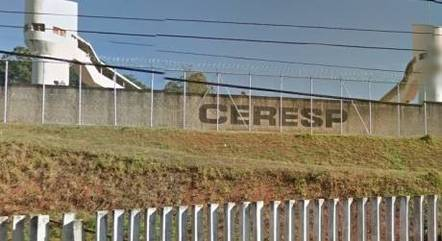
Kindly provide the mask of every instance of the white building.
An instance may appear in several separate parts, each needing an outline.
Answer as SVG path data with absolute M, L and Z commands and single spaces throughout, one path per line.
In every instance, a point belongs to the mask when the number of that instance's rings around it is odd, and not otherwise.
M 414 100 L 418 96 L 419 103 L 422 103 L 424 100 L 436 102 L 442 102 L 442 27 L 438 27 L 430 25 L 413 25 L 413 55 L 412 59 L 408 65 L 403 79 L 399 85 L 399 96 L 398 93 L 398 86 L 395 87 L 384 96 L 381 100 L 385 101 L 396 102 L 400 95 L 400 101 L 408 103 Z
M 91 44 L 86 41 L 78 35 L 78 3 L 70 0 L 26 0 L 25 31 L 25 42 L 29 49 L 36 55 L 46 56 L 79 61 L 85 63 L 104 64 L 98 57 Z M 69 85 L 70 63 L 47 60 L 40 60 L 32 63 L 32 82 L 36 84 L 57 85 Z M 82 69 L 82 81 L 89 85 L 107 88 L 132 88 L 139 89 L 140 87 L 133 83 L 127 78 L 110 68 L 102 68 L 91 65 L 85 65 Z M 78 73 L 80 67 L 74 66 L 74 70 Z

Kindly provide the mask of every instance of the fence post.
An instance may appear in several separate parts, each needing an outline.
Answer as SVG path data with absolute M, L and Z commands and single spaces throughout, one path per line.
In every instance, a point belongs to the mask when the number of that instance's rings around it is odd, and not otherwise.
M 220 109 L 219 111 L 220 105 L 220 87 L 221 75 L 220 73 L 216 73 L 217 77 L 217 82 L 216 97 L 216 130 L 219 131 L 219 127 Z
M 339 199 L 332 199 L 328 201 L 329 221 L 329 237 L 328 241 L 337 241 L 338 239 L 337 235 L 338 233 L 337 224 L 338 220 L 337 211 L 337 205 L 339 201 Z
M 400 82 L 397 86 L 397 121 L 398 135 L 400 138 L 401 134 L 401 109 L 400 102 L 401 104 L 400 87 Z
M 295 201 L 293 200 L 287 200 L 285 205 L 285 209 L 286 223 L 285 221 L 286 240 L 284 241 L 293 241 L 294 239 L 294 233 L 295 235 L 294 229 L 293 231 L 295 225 L 294 218 L 294 209 Z
M 171 235 L 172 217 L 172 208 L 170 207 L 164 207 L 162 208 L 161 227 L 161 241 L 171 241 L 172 239 Z M 150 237 L 153 238 L 155 237 Z
M 310 200 L 301 200 L 300 203 L 300 215 L 301 219 L 300 228 L 300 241 L 308 241 L 308 237 L 309 231 L 308 229 L 309 225 L 309 204 Z
M 344 202 L 343 207 L 344 205 L 344 215 L 343 234 L 343 241 L 351 241 L 351 230 L 352 232 L 351 225 L 351 208 L 353 201 L 353 199 L 351 198 L 347 198 Z
M 280 220 L 279 218 L 280 214 L 279 207 L 281 202 L 279 201 L 272 201 L 270 205 L 270 241 L 279 241 L 280 239 Z
M 193 206 L 193 210 L 192 235 L 193 233 L 192 241 L 202 241 L 204 240 L 203 223 L 203 206 L 201 205 L 195 205 Z
M 396 197 L 389 197 L 385 199 L 387 208 L 386 209 L 387 213 L 386 211 L 386 241 L 395 241 L 395 207 Z
M 80 64 L 79 67 L 79 79 L 78 88 L 79 93 L 78 104 L 78 125 L 82 126 L 82 73 L 83 65 Z
M 123 241 L 124 239 L 124 210 L 123 210 L 118 209 L 113 211 L 113 224 L 112 237 L 112 241 Z
M 372 214 L 372 218 L 371 216 L 372 222 L 372 241 L 380 241 L 380 206 L 382 198 L 380 197 L 376 197 L 371 199 L 372 209 L 371 208 Z
M 7 241 L 8 235 L 7 237 L 8 225 L 8 217 L 6 216 L 0 216 L 0 240 L 3 241 Z
M 312 77 L 308 77 L 310 78 L 310 133 L 312 136 L 313 132 L 313 81 Z
M 423 208 L 424 196 L 416 196 L 415 198 L 414 196 L 414 200 L 413 209 L 414 207 L 413 216 L 414 216 L 413 227 L 414 235 L 413 233 L 414 239 L 414 241 L 424 241 L 424 236 L 423 232 L 424 232 L 423 227 L 424 223 L 423 214 Z
M 322 228 L 323 222 L 322 218 L 323 214 L 323 209 L 324 199 L 316 199 L 314 203 L 315 207 L 314 208 L 314 235 L 315 235 L 313 240 L 318 241 L 322 241 L 322 235 L 323 233 Z
M 339 80 L 340 88 L 340 134 L 343 135 L 343 90 L 342 79 Z
M 141 210 L 139 209 L 134 209 L 130 211 L 129 224 L 129 241 L 140 241 L 140 228 Z
M 15 215 L 13 216 L 12 225 L 12 241 L 24 241 L 24 225 L 26 217 L 27 216 L 21 215 Z
M 437 241 L 438 239 L 438 234 L 437 230 L 438 222 L 437 218 L 438 214 L 438 197 L 437 195 L 427 196 L 428 208 L 428 241 Z
M 150 127 L 153 128 L 154 116 L 154 87 L 155 73 L 152 73 L 151 76 L 151 81 L 150 88 L 151 86 L 150 95 Z
M 244 202 L 241 204 L 240 211 L 240 241 L 250 241 L 250 219 L 249 221 L 250 215 L 250 202 Z
M 107 241 L 108 223 L 108 212 L 106 211 L 98 211 L 96 215 L 96 236 L 95 241 Z
M 149 208 L 146 210 L 145 221 L 145 240 L 148 241 L 155 241 L 157 240 L 156 236 L 157 232 L 156 228 L 157 212 L 156 208 Z
M 113 78 L 114 82 L 113 97 L 114 101 L 113 100 L 114 108 L 114 126 L 117 126 L 118 125 L 117 120 L 117 92 L 116 83 L 117 85 L 116 80 L 116 73 L 114 69 L 114 74 Z
M 188 211 L 188 207 L 186 206 L 180 206 L 178 209 L 178 213 L 177 236 L 177 240 L 180 241 L 186 241 L 187 239 L 187 223 Z
M 263 241 L 264 239 L 264 232 L 263 228 L 264 224 L 263 217 L 263 212 L 264 202 L 262 201 L 258 201 L 254 203 L 253 208 L 253 231 L 254 241 Z
M 218 210 L 219 206 L 218 204 L 211 203 L 208 207 L 208 223 L 209 231 L 208 229 L 209 239 L 207 240 L 212 241 L 217 241 L 218 239 Z
M 224 241 L 233 241 L 235 236 L 234 237 L 235 221 L 234 212 L 235 203 L 229 202 L 224 205 L 224 217 L 225 227 L 224 231 L 225 231 L 224 237 Z
M 5 68 L 4 85 L 4 104 L 3 119 L 3 123 L 6 124 L 7 122 L 7 117 L 8 99 L 8 91 L 9 73 L 9 61 L 6 60 L 5 63 Z
M 73 225 L 73 241 L 84 241 L 84 232 L 83 225 L 81 220 L 74 220 Z
M 252 113 L 252 75 L 253 74 L 249 73 L 249 116 L 248 114 L 249 118 L 249 131 L 253 130 L 252 129 L 253 114 Z
M 282 119 L 283 107 L 283 92 L 282 94 L 284 83 L 284 78 L 281 74 L 280 81 L 280 105 L 279 116 L 279 120 L 280 132 L 283 132 L 283 123 Z
M 47 215 L 39 215 L 31 218 L 30 223 L 30 241 L 48 241 L 49 239 L 49 216 Z
M 358 235 L 359 241 L 365 241 L 366 239 L 366 227 L 365 223 L 366 219 L 366 208 L 367 198 L 362 198 L 357 200 L 358 214 Z
M 408 217 L 409 219 L 409 203 L 410 197 L 408 196 L 404 196 L 400 198 L 400 241 L 408 241 L 409 239 L 409 222 Z
M 183 75 L 185 82 L 184 80 L 183 89 L 183 117 L 182 115 L 183 121 L 183 129 L 187 128 L 186 127 L 186 115 L 187 95 L 187 74 L 185 70 Z
M 62 236 L 62 240 L 65 241 L 74 241 L 74 226 L 75 216 L 77 216 L 73 213 L 67 213 L 63 215 L 63 219 Z
M 369 102 L 369 134 L 372 135 L 373 133 L 372 116 L 372 85 L 371 81 L 368 81 L 368 86 Z
M 42 100 L 41 117 L 41 123 L 44 124 L 45 122 L 45 99 L 46 95 L 45 97 L 46 92 L 45 90 L 46 88 L 44 76 L 45 76 L 45 70 L 44 66 L 46 65 L 43 65 L 43 75 L 42 73 L 43 77 L 42 94 Z
M 424 131 L 425 135 L 428 135 L 428 122 L 427 105 L 427 91 L 425 86 L 424 89 L 424 104 L 423 102 L 424 108 Z

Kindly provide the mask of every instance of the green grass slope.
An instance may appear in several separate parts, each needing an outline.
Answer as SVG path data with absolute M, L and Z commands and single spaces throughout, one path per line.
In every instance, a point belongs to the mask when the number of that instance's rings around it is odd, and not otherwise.
M 388 138 L 345 136 L 318 136 L 272 133 L 261 133 L 201 132 L 177 130 L 98 127 L 73 127 L 9 125 L 0 127 L 0 211 L 3 215 L 22 212 L 33 212 L 94 211 L 98 209 L 123 208 L 247 200 L 270 200 L 279 199 L 358 196 L 440 193 L 442 189 L 442 178 L 441 173 L 442 139 L 434 138 L 394 139 Z

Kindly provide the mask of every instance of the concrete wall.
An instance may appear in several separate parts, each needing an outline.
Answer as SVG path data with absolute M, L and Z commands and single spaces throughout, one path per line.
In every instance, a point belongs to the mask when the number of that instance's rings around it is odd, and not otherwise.
M 398 136 L 416 136 L 425 134 L 425 113 L 423 105 L 399 105 L 392 103 L 388 103 L 353 101 L 342 101 L 343 122 L 341 127 L 341 102 L 337 100 L 314 99 L 313 104 L 313 115 L 310 114 L 310 99 L 286 98 L 281 101 L 278 97 L 266 97 L 256 96 L 252 98 L 251 115 L 249 111 L 249 96 L 232 96 L 220 95 L 219 130 L 245 130 L 266 131 L 278 131 L 302 133 L 345 134 L 368 134 L 371 128 L 373 135 Z M 78 89 L 67 87 L 45 86 L 44 115 L 42 119 L 43 99 L 43 86 L 10 86 L 8 91 L 7 114 L 7 122 L 30 123 L 38 123 L 61 124 L 78 124 L 79 116 L 79 98 Z M 151 91 L 118 90 L 116 98 L 116 124 L 120 126 L 128 126 L 149 127 L 151 118 Z M 112 89 L 87 88 L 82 90 L 82 124 L 87 125 L 114 125 L 114 94 Z M 184 124 L 183 113 L 183 96 L 175 94 L 154 91 L 152 118 L 154 127 L 182 128 Z M 216 95 L 208 95 L 204 97 L 196 95 L 187 95 L 185 127 L 191 129 L 215 130 L 217 126 Z M 427 119 L 429 134 L 436 135 L 442 135 L 442 128 L 438 121 L 442 119 L 442 105 L 437 103 L 427 103 Z M 0 110 L 3 114 L 4 98 L 4 89 L 0 87 Z

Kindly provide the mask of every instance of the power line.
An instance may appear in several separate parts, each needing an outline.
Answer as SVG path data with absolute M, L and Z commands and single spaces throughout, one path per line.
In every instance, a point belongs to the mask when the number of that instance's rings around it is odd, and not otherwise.
M 156 45 L 150 44 L 138 43 L 122 41 L 109 41 L 109 43 L 121 45 L 140 46 L 138 47 L 152 47 Z
M 292 45 L 309 46 L 338 47 L 345 48 L 367 49 L 378 50 L 403 51 L 418 51 L 425 52 L 427 51 L 422 49 L 404 48 L 391 47 L 377 46 L 357 45 L 349 44 L 339 44 L 324 42 L 313 42 L 291 41 L 287 41 L 264 39 L 254 39 L 242 38 L 220 37 L 193 35 L 166 34 L 151 34 L 139 33 L 117 32 L 98 31 L 92 30 L 78 30 L 75 32 L 84 33 L 102 34 L 109 35 L 129 36 L 136 37 L 163 37 L 170 38 L 193 39 L 203 40 L 220 41 L 245 42 L 253 43 L 272 44 Z M 14 28 L 18 28 L 18 26 L 10 25 L 2 25 L 1 27 Z M 68 31 L 74 32 L 76 31 L 70 30 L 65 30 Z
M 401 30 L 366 28 L 347 27 L 337 26 L 304 25 L 290 24 L 267 23 L 261 22 L 239 21 L 216 20 L 210 19 L 199 19 L 177 18 L 166 18 L 162 19 L 156 18 L 130 17 L 121 16 L 99 15 L 89 15 L 81 14 L 77 15 L 43 12 L 31 12 L 15 10 L 7 10 L 1 9 L 0 13 L 11 14 L 34 14 L 38 15 L 61 16 L 91 18 L 99 19 L 120 20 L 142 21 L 153 22 L 166 22 L 164 21 L 183 22 L 201 23 L 220 24 L 241 25 L 250 26 L 273 27 L 295 28 L 302 29 L 308 29 L 331 30 L 344 31 L 367 32 L 380 33 L 403 34 L 424 34 L 441 35 L 430 32 L 421 32 Z M 432 2 L 441 4 L 442 2 L 434 0 L 419 0 L 421 1 Z

